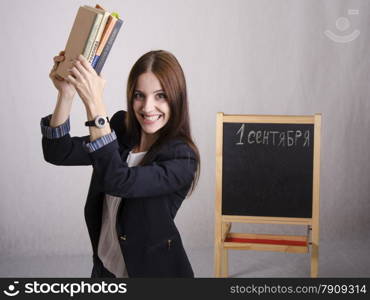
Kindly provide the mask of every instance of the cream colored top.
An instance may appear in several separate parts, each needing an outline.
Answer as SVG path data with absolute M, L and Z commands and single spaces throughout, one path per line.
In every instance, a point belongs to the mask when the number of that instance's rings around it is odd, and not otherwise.
M 98 249 L 98 255 L 104 266 L 108 270 L 118 278 L 128 278 L 128 275 L 118 239 L 116 228 L 116 220 L 118 207 L 121 201 L 121 197 L 116 197 L 105 193 L 105 197 L 103 201 L 102 224 L 99 240 Z M 131 150 L 127 158 L 127 162 L 129 167 L 137 166 L 144 156 L 146 152 L 132 153 Z

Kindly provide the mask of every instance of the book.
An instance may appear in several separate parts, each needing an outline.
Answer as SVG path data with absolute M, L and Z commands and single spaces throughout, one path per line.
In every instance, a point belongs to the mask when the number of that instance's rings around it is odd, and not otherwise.
M 86 8 L 96 12 L 97 13 L 102 14 L 102 18 L 98 21 L 97 27 L 93 29 L 92 30 L 89 37 L 89 44 L 86 48 L 84 54 L 85 58 L 90 62 L 91 64 L 95 56 L 96 51 L 100 42 L 102 35 L 107 23 L 108 18 L 110 15 L 110 13 L 104 10 L 104 9 L 97 5 L 97 7 L 90 7 L 85 5 Z
M 64 52 L 65 58 L 58 66 L 56 72 L 59 77 L 66 78 L 70 73 L 68 70 L 72 68 L 73 64 L 72 60 L 77 58 L 81 54 L 85 57 L 96 70 L 100 73 L 114 42 L 123 22 L 117 13 L 109 13 L 97 4 L 96 7 L 82 6 L 79 8 L 70 33 L 67 42 Z
M 117 20 L 113 29 L 108 39 L 96 64 L 94 68 L 99 75 L 104 65 L 110 51 L 123 23 L 122 19 L 117 19 Z
M 92 62 L 92 66 L 95 67 L 100 56 L 105 46 L 112 31 L 117 20 L 117 19 L 114 15 L 110 15 L 109 17 L 100 42 L 95 54 L 94 58 Z
M 80 7 L 75 18 L 71 31 L 66 44 L 65 51 L 65 59 L 58 66 L 56 72 L 60 77 L 65 78 L 70 74 L 68 69 L 72 68 L 72 60 L 76 58 L 84 52 L 87 40 L 90 35 L 92 28 L 96 21 L 97 13 L 85 8 L 86 7 Z

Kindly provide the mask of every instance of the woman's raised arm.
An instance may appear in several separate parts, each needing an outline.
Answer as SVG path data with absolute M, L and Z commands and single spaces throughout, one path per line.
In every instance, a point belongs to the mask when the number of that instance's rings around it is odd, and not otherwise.
M 70 127 L 69 118 L 73 101 L 73 98 L 76 92 L 75 88 L 69 83 L 62 78 L 58 77 L 56 70 L 59 63 L 64 60 L 64 53 L 62 50 L 58 56 L 53 57 L 54 65 L 50 72 L 49 77 L 58 91 L 57 102 L 53 114 L 45 117 L 41 119 L 42 145 L 44 157 L 47 162 L 57 165 L 91 165 L 91 160 L 88 154 L 83 147 L 83 141 L 89 141 L 89 136 L 79 137 L 71 137 L 69 134 Z

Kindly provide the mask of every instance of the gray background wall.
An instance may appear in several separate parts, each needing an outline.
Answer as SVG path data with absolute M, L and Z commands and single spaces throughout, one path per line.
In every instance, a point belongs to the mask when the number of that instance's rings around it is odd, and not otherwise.
M 187 78 L 193 135 L 201 153 L 202 171 L 198 187 L 192 196 L 184 201 L 176 220 L 197 276 L 213 276 L 214 203 L 215 193 L 215 124 L 217 111 L 229 114 L 323 114 L 321 180 L 321 235 L 320 276 L 370 276 L 369 245 L 370 173 L 369 104 L 369 15 L 370 1 L 268 0 L 138 1 L 100 0 L 100 4 L 108 10 L 118 11 L 125 22 L 102 72 L 107 81 L 104 98 L 109 114 L 126 107 L 125 92 L 126 81 L 131 66 L 145 52 L 155 49 L 167 49 L 176 55 L 182 65 Z M 96 5 L 95 1 L 38 1 L 3 0 L 0 13 L 2 45 L 0 49 L 0 60 L 3 71 L 0 75 L 0 96 L 2 104 L 0 123 L 1 154 L 0 159 L 0 276 L 90 276 L 91 250 L 83 214 L 92 167 L 56 167 L 43 161 L 41 145 L 40 118 L 52 112 L 56 101 L 56 91 L 48 77 L 54 55 L 63 49 L 79 5 Z M 230 255 L 230 272 L 232 276 L 309 276 L 309 256 L 234 251 Z M 305 229 L 286 226 L 235 224 L 234 230 L 243 232 L 304 233 Z M 81 100 L 76 97 L 71 116 L 71 135 L 84 135 L 88 133 L 84 123 L 86 116 Z M 324 34 L 325 29 L 343 37 L 358 29 L 361 33 L 355 40 L 344 43 L 335 42 Z M 345 30 L 345 20 L 338 17 L 348 18 L 350 27 Z M 348 14 L 348 9 L 357 9 L 359 14 Z

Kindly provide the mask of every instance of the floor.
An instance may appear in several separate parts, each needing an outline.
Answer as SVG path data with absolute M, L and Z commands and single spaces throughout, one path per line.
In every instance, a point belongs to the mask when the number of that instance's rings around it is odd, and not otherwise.
M 310 277 L 310 254 L 295 254 L 272 252 L 266 252 L 233 250 L 229 252 L 229 277 L 239 278 L 248 277 Z M 89 277 L 91 272 L 92 264 L 92 259 L 90 255 L 77 255 L 73 256 L 58 256 L 22 257 L 0 257 L 0 277 Z M 319 277 L 370 277 L 370 240 L 360 241 L 334 242 L 321 242 L 320 248 L 319 269 Z M 213 246 L 208 248 L 186 249 L 194 270 L 196 277 L 213 277 Z

